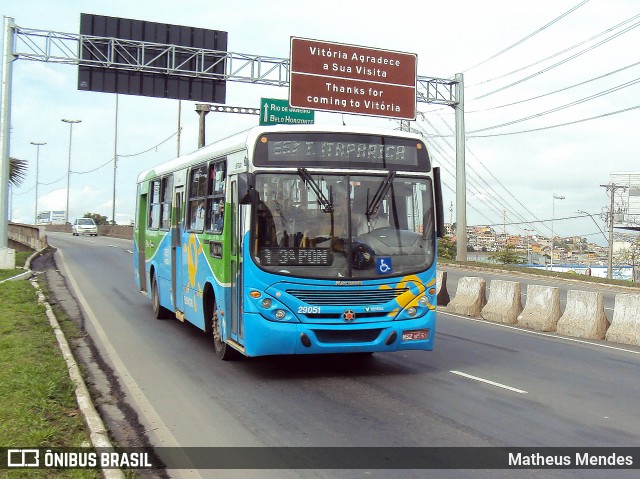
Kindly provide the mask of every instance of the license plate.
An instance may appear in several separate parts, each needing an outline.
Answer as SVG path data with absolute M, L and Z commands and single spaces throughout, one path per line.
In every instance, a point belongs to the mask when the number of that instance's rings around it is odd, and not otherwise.
M 404 331 L 402 335 L 402 341 L 424 340 L 428 339 L 429 335 L 429 330 L 414 330 L 410 331 Z

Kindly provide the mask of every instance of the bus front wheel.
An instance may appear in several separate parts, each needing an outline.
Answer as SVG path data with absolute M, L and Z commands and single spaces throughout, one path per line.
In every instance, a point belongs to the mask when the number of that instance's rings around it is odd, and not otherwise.
M 222 341 L 222 337 L 220 327 L 220 323 L 217 311 L 217 308 L 214 307 L 212 318 L 212 330 L 214 342 L 215 351 L 218 358 L 225 361 L 233 359 L 237 357 L 238 353 L 230 346 L 226 343 Z

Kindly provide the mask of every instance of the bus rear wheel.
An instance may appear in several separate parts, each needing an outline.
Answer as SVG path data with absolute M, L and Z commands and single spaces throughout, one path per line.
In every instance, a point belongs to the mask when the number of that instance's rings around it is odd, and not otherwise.
M 160 301 L 157 282 L 155 275 L 153 275 L 151 281 L 152 306 L 153 314 L 156 319 L 166 319 L 169 315 L 169 311 L 165 308 L 161 306 Z

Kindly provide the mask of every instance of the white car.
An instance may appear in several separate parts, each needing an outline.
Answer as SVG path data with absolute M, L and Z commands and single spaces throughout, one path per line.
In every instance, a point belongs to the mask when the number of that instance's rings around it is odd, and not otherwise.
M 72 226 L 72 235 L 88 235 L 97 236 L 99 231 L 95 222 L 92 218 L 79 218 L 75 220 Z

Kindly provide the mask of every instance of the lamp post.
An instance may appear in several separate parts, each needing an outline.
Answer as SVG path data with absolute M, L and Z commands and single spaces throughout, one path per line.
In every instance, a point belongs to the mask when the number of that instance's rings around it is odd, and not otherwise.
M 62 121 L 70 125 L 69 144 L 68 164 L 67 173 L 67 186 L 66 199 L 65 220 L 65 224 L 68 224 L 69 206 L 70 184 L 70 176 L 71 156 L 72 134 L 73 124 L 80 123 L 81 120 L 62 119 Z
M 39 153 L 40 147 L 47 144 L 44 142 L 33 142 L 32 140 L 31 144 L 35 146 L 37 150 L 36 157 L 36 173 L 35 194 L 34 221 L 34 225 L 38 225 L 37 218 L 38 220 L 38 195 L 39 173 Z
M 564 200 L 566 198 L 563 196 L 558 196 L 554 192 L 552 202 L 552 210 L 551 233 L 551 251 L 550 266 L 550 270 L 553 271 L 554 239 L 554 228 L 555 208 L 555 201 L 556 199 L 560 200 Z
M 530 264 L 531 264 L 530 244 L 531 234 L 534 230 L 535 229 L 532 229 L 524 228 L 525 232 L 527 232 L 527 263 Z

